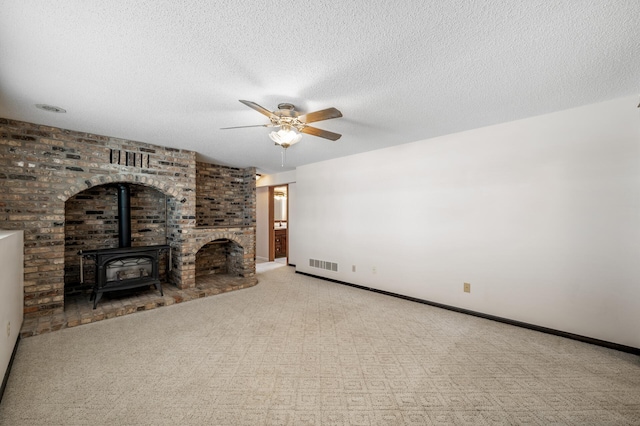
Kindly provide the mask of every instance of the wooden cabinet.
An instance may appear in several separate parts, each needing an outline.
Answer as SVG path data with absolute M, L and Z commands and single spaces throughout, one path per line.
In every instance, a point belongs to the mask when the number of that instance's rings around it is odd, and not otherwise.
M 287 257 L 287 229 L 275 229 L 275 258 L 283 257 Z

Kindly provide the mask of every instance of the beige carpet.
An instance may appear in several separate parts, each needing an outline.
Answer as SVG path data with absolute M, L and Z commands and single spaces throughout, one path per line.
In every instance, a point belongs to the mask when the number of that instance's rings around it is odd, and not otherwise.
M 610 425 L 640 424 L 640 361 L 639 357 L 295 274 L 291 266 L 273 269 L 263 268 L 255 287 L 33 337 L 22 339 L 0 410 L 0 425 L 325 425 L 533 424 Z

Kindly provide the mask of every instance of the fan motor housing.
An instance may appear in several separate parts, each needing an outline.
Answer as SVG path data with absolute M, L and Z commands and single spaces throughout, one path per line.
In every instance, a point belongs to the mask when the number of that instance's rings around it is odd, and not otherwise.
M 300 115 L 295 110 L 295 108 L 293 104 L 287 103 L 281 103 L 279 104 L 278 105 L 278 110 L 273 113 L 277 115 L 280 117 L 289 117 L 294 118 Z

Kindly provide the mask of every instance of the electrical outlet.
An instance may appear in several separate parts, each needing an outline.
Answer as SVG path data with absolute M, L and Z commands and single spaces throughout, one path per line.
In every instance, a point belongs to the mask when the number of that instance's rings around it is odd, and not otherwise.
M 352 272 L 356 272 L 356 265 L 352 265 Z
M 471 284 L 465 282 L 463 287 L 463 291 L 466 293 L 470 293 L 471 291 Z

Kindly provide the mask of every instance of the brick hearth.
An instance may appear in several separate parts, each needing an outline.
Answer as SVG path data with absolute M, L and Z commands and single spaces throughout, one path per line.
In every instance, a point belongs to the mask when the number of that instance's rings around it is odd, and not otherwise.
M 140 312 L 228 292 L 247 288 L 255 285 L 259 282 L 256 277 L 245 278 L 226 275 L 210 275 L 206 277 L 198 277 L 195 288 L 181 289 L 166 283 L 162 284 L 164 296 L 160 295 L 155 289 L 143 290 L 118 296 L 110 295 L 105 296 L 94 310 L 86 295 L 79 295 L 67 296 L 64 312 L 54 315 L 31 318 L 25 319 L 21 332 L 23 338 L 58 330 Z

